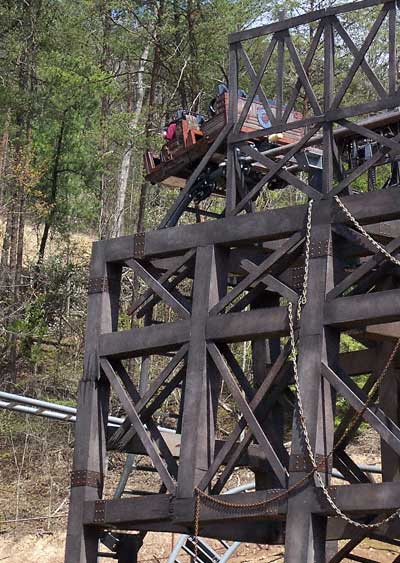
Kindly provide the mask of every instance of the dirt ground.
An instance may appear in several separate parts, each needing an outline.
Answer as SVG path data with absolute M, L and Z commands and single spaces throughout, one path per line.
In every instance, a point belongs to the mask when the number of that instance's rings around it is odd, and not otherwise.
M 18 523 L 18 528 L 13 524 L 7 524 L 3 521 L 0 526 L 0 563 L 64 563 L 64 548 L 68 489 L 61 487 L 60 494 L 54 505 L 62 517 L 44 521 L 30 521 Z M 149 533 L 140 552 L 139 563 L 167 563 L 168 557 L 179 538 L 178 534 Z M 283 547 L 242 544 L 231 559 L 229 563 L 283 563 Z M 373 464 L 379 462 L 379 441 L 375 433 L 367 430 L 347 449 L 356 463 Z M 46 486 L 39 487 L 37 475 L 34 480 L 27 480 L 21 492 L 21 516 L 23 517 L 46 513 L 45 503 L 38 509 L 41 495 L 46 500 L 44 493 Z M 381 563 L 392 563 L 400 553 L 400 549 L 375 541 L 368 540 L 355 550 L 354 554 Z M 0 505 L 2 517 L 13 513 L 15 497 L 11 486 L 0 490 Z M 248 471 L 242 470 L 236 473 L 229 485 L 233 486 L 251 481 L 253 475 Z M 152 490 L 156 486 L 154 474 L 140 474 L 140 488 Z M 112 471 L 106 487 L 106 497 L 110 495 L 115 488 L 119 471 L 115 471 L 115 476 Z M 208 542 L 219 554 L 224 551 L 221 544 L 215 541 Z M 56 473 L 62 475 L 68 468 L 62 459 Z M 179 555 L 179 563 L 189 563 L 189 556 Z M 138 484 L 138 475 L 133 475 L 130 484 L 131 488 Z M 99 563 L 109 562 L 110 558 L 100 558 Z M 115 460 L 113 469 L 121 469 Z M 67 477 L 63 476 L 62 483 L 67 482 Z M 378 481 L 380 476 L 374 475 L 374 479 Z
M 0 538 L 0 562 L 11 563 L 63 563 L 65 534 L 61 532 L 48 533 L 39 530 L 36 534 L 32 533 L 19 536 L 15 534 L 3 534 Z M 179 539 L 179 535 L 148 533 L 140 553 L 139 563 L 166 563 L 169 555 L 175 543 Z M 230 563 L 283 563 L 283 549 L 278 547 L 261 546 L 248 544 L 242 544 L 234 556 L 230 559 Z M 361 545 L 361 547 L 355 550 L 354 554 L 382 563 L 392 563 L 400 552 L 400 548 L 390 547 L 379 542 L 369 540 Z M 179 562 L 184 563 L 189 563 L 189 556 L 179 556 Z M 100 558 L 99 563 L 109 562 L 110 558 Z M 223 553 L 223 550 L 214 543 L 217 552 Z M 349 559 L 344 560 L 349 563 Z

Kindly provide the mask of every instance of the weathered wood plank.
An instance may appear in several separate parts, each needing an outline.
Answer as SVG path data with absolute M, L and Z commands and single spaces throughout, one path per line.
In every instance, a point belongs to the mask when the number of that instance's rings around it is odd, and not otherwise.
M 266 274 L 266 272 L 293 248 L 298 245 L 304 240 L 300 233 L 294 233 L 289 240 L 257 266 L 240 282 L 229 292 L 211 309 L 210 314 L 212 315 L 216 315 L 222 311 L 246 289 L 260 278 Z
M 94 243 L 92 253 L 90 267 L 90 278 L 95 279 L 106 279 L 110 291 L 90 294 L 88 298 L 88 310 L 86 328 L 84 366 L 84 373 L 79 385 L 77 419 L 75 429 L 75 441 L 73 467 L 73 472 L 84 472 L 89 471 L 98 474 L 98 486 L 92 486 L 88 483 L 71 487 L 65 557 L 66 563 L 96 563 L 97 557 L 99 535 L 96 530 L 85 528 L 83 524 L 84 502 L 101 499 L 106 467 L 106 443 L 109 397 L 109 383 L 101 372 L 98 357 L 98 340 L 101 333 L 116 330 L 118 319 L 118 307 L 121 273 L 121 267 L 117 265 L 106 265 L 102 244 Z
M 307 210 L 307 206 L 296 206 L 225 218 L 212 222 L 178 226 L 160 231 L 152 231 L 145 234 L 145 259 L 166 257 L 190 250 L 197 246 L 211 244 L 226 245 L 244 245 L 248 243 L 257 242 L 273 241 L 287 238 L 295 232 L 303 230 Z M 400 203 L 396 187 L 385 190 L 342 197 L 342 201 L 353 215 L 364 225 L 399 219 L 400 213 Z M 100 242 L 108 262 L 123 262 L 133 256 L 133 245 L 134 237 L 128 236 Z M 325 217 L 327 221 L 342 223 L 349 223 L 340 211 L 332 210 L 328 201 L 323 201 L 319 208 L 321 216 L 321 220 Z M 400 106 L 400 93 L 398 103 Z
M 375 405 L 372 405 L 366 409 L 362 416 L 380 435 L 385 442 L 400 456 L 400 428 Z M 364 406 L 367 397 L 363 395 L 363 391 L 356 386 L 349 377 L 344 378 L 344 373 L 341 377 L 324 363 L 322 363 L 322 372 L 324 376 L 329 382 L 350 404 L 357 412 L 361 412 Z
M 360 0 L 362 1 L 353 2 L 309 12 L 301 15 L 261 26 L 242 31 L 231 33 L 229 36 L 229 43 L 235 43 L 240 41 L 244 41 L 265 35 L 270 34 L 317 21 L 323 18 L 340 14 L 393 2 L 393 0 Z
M 252 408 L 242 396 L 240 388 L 234 379 L 222 355 L 214 343 L 208 343 L 207 347 L 212 358 L 227 386 L 230 390 L 234 399 L 243 415 L 243 416 L 256 439 L 258 443 L 263 449 L 271 466 L 281 485 L 284 489 L 287 483 L 287 472 L 281 461 L 272 446 L 261 427 L 253 412 Z
M 333 446 L 333 409 L 330 385 L 323 381 L 321 373 L 321 359 L 331 362 L 335 362 L 339 351 L 339 338 L 337 333 L 324 325 L 323 306 L 326 294 L 330 290 L 333 283 L 334 266 L 333 257 L 329 251 L 332 235 L 329 223 L 318 221 L 320 204 L 314 203 L 312 214 L 312 219 L 316 218 L 310 233 L 311 247 L 316 248 L 321 241 L 326 250 L 324 254 L 310 253 L 307 301 L 303 308 L 299 331 L 298 357 L 297 364 L 300 391 L 305 420 L 310 446 L 315 456 L 326 456 Z M 286 563 L 296 563 L 300 561 L 313 561 L 317 563 L 326 563 L 326 520 L 321 518 L 316 521 L 313 515 L 312 500 L 318 490 L 314 479 L 310 479 L 297 493 L 288 499 L 288 509 L 286 525 L 285 556 Z M 290 468 L 289 487 L 294 486 L 304 478 L 307 473 L 306 467 L 295 470 L 296 460 L 307 455 L 304 445 L 303 428 L 296 404 L 292 427 L 292 439 L 290 459 Z M 323 478 L 329 486 L 331 468 L 327 467 L 323 474 Z M 331 40 L 328 33 L 324 41 Z
M 99 356 L 117 359 L 121 359 L 143 355 L 145 353 L 155 353 L 171 350 L 184 344 L 190 339 L 190 321 L 178 321 L 177 322 L 167 323 L 163 325 L 156 325 L 101 335 L 99 341 Z
M 127 265 L 131 267 L 136 274 L 159 296 L 161 300 L 171 307 L 177 314 L 185 319 L 190 318 L 190 312 L 180 301 L 175 298 L 173 294 L 169 291 L 136 260 L 127 260 Z
M 227 262 L 225 252 L 212 246 L 198 248 L 196 259 L 190 339 L 185 385 L 182 424 L 182 443 L 179 470 L 177 497 L 187 497 L 194 494 L 194 490 L 211 463 L 214 456 L 215 440 L 215 428 L 220 387 L 220 378 L 210 362 L 207 351 L 206 340 L 206 330 L 209 311 L 226 291 L 227 276 L 226 267 Z
M 400 290 L 390 290 L 362 295 L 358 295 L 346 297 L 340 297 L 326 303 L 324 309 L 324 323 L 339 328 L 349 328 L 376 323 L 385 323 L 398 320 L 400 316 Z
M 126 389 L 121 383 L 109 361 L 102 359 L 101 365 L 108 378 L 113 389 L 120 401 L 148 454 L 151 459 L 168 491 L 174 494 L 176 486 L 170 472 L 171 468 L 176 471 L 177 467 L 172 455 L 166 461 L 161 457 L 161 453 L 156 444 L 149 435 L 138 415 L 135 409 L 133 401 Z

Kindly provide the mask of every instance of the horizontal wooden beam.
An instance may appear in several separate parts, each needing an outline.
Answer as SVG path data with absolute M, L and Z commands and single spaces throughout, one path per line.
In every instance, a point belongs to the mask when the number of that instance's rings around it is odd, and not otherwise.
M 155 325 L 123 331 L 104 334 L 100 336 L 99 345 L 99 356 L 117 359 L 125 359 L 145 354 L 155 354 L 178 347 L 188 341 L 190 337 L 190 321 L 178 321 L 159 325 Z M 243 312 L 233 313 L 211 317 L 207 320 L 206 331 L 206 338 L 218 342 L 231 342 L 249 340 L 254 337 L 287 335 L 288 327 L 287 311 L 285 307 L 276 307 Z
M 325 304 L 324 315 L 324 323 L 335 327 L 345 329 L 374 323 L 387 323 L 400 319 L 400 290 L 389 290 L 380 292 L 338 298 Z
M 110 524 L 132 524 L 136 523 L 160 522 L 171 519 L 170 507 L 172 496 L 167 494 L 156 494 L 150 496 L 100 501 L 91 501 L 85 503 L 84 514 L 84 524 L 92 524 L 104 527 Z M 100 505 L 102 509 L 101 519 L 98 513 Z
M 384 483 L 343 485 L 330 487 L 329 489 L 330 493 L 338 507 L 344 512 L 352 514 L 357 517 L 357 513 L 365 515 L 386 511 L 388 512 L 397 510 L 399 506 L 400 482 L 386 482 Z M 333 511 L 326 500 L 325 500 L 321 491 L 319 491 L 319 499 L 313 507 L 313 512 L 321 514 L 334 515 Z
M 161 434 L 164 440 L 171 452 L 174 457 L 178 458 L 180 453 L 181 435 L 170 432 L 166 432 L 161 430 Z M 147 455 L 146 449 L 144 447 L 141 441 L 136 434 L 129 442 L 126 446 L 121 449 L 126 453 L 131 453 L 141 455 Z M 118 429 L 114 427 L 109 427 L 107 433 L 107 440 L 110 441 L 115 433 Z M 115 450 L 119 451 L 121 450 L 116 446 L 114 447 L 112 446 L 107 448 L 109 452 Z
M 160 258 L 181 254 L 194 247 L 211 244 L 230 246 L 240 246 L 248 243 L 281 240 L 304 228 L 307 211 L 307 206 L 303 205 L 223 218 L 217 221 L 180 226 L 144 233 L 144 255 L 145 259 Z M 400 200 L 397 187 L 385 190 L 343 197 L 342 201 L 362 225 L 398 219 L 400 215 Z M 110 262 L 123 262 L 134 256 L 134 235 L 95 243 L 102 246 L 106 260 Z M 350 223 L 339 208 L 333 207 L 329 199 L 314 205 L 319 222 Z
M 155 494 L 150 496 L 100 501 L 89 501 L 85 503 L 84 514 L 84 524 L 98 526 L 104 528 L 115 526 L 124 529 L 156 529 L 160 531 L 169 531 L 173 528 L 179 530 L 181 525 L 192 528 L 194 519 L 194 498 L 179 499 L 167 494 Z M 359 514 L 373 514 L 397 510 L 400 490 L 400 483 L 396 482 L 349 485 L 330 487 L 329 491 L 338 507 L 343 511 L 355 517 Z M 285 517 L 287 506 L 287 498 L 283 497 L 276 501 L 248 511 L 220 510 L 216 507 L 202 503 L 200 516 L 201 532 L 208 523 L 214 524 L 247 520 L 250 514 L 255 520 L 254 525 L 261 521 L 280 520 Z M 273 489 L 265 491 L 260 491 L 227 495 L 217 495 L 213 498 L 227 501 L 232 504 L 249 504 L 265 501 L 283 493 L 284 489 Z M 316 514 L 334 516 L 334 512 L 320 490 L 317 495 L 309 499 L 312 512 Z
M 370 373 L 374 369 L 377 356 L 376 349 L 366 349 L 357 351 L 340 353 L 339 358 L 339 366 L 350 376 L 356 376 Z
M 390 2 L 390 0 L 361 0 L 363 1 L 352 2 L 335 7 L 326 8 L 314 11 L 308 12 L 304 14 L 272 23 L 242 31 L 231 33 L 229 36 L 229 43 L 235 43 L 274 33 L 320 20 L 320 19 L 335 15 L 349 12 L 384 4 Z
M 99 339 L 99 356 L 117 359 L 124 359 L 150 353 L 156 354 L 160 352 L 170 350 L 188 342 L 190 335 L 190 321 L 178 321 L 176 322 L 147 326 L 124 331 L 102 334 Z
M 229 521 L 228 527 L 225 522 L 200 522 L 200 533 L 202 537 L 212 538 L 229 541 L 239 541 L 245 543 L 253 543 L 273 545 L 282 545 L 284 542 L 284 535 L 276 533 L 276 520 L 271 521 L 259 520 L 242 520 L 238 521 Z M 118 529 L 125 530 L 148 531 L 178 533 L 186 534 L 191 531 L 186 524 L 179 524 L 169 520 L 153 521 L 149 521 L 119 524 Z M 347 524 L 343 521 L 336 518 L 328 518 L 327 536 L 327 540 L 333 540 L 348 539 L 354 536 L 354 527 Z M 386 526 L 378 531 L 389 538 L 398 538 L 399 525 L 396 521 L 390 527 Z
M 218 342 L 232 342 L 250 340 L 256 337 L 269 337 L 282 336 L 288 333 L 288 317 L 286 307 L 273 307 L 269 308 L 253 310 L 209 317 L 206 327 L 206 339 Z
M 155 325 L 118 332 L 104 334 L 100 336 L 99 345 L 99 356 L 122 359 L 139 356 L 145 354 L 155 354 L 176 348 L 188 341 L 190 336 L 190 321 L 179 321 L 160 325 Z M 249 340 L 259 337 L 277 337 L 286 335 L 288 331 L 288 322 L 287 309 L 283 307 L 273 307 L 266 309 L 257 309 L 249 311 L 231 313 L 209 317 L 206 324 L 206 339 L 218 342 L 236 342 Z M 400 289 L 339 298 L 325 304 L 324 319 L 325 324 L 344 329 L 375 323 L 386 323 L 400 319 Z M 365 362 L 359 367 L 364 370 Z

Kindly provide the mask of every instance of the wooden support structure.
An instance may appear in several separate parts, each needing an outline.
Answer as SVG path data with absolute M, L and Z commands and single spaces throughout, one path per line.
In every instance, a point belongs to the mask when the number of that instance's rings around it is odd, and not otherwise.
M 204 156 L 161 226 L 165 228 L 217 148 L 226 146 L 226 207 L 223 219 L 182 225 L 94 243 L 90 274 L 84 374 L 80 386 L 65 563 L 95 563 L 103 533 L 116 529 L 129 534 L 121 539 L 119 561 L 123 561 L 140 548 L 138 537 L 128 535 L 133 531 L 166 531 L 192 534 L 197 524 L 201 535 L 214 538 L 285 545 L 285 563 L 340 563 L 366 536 L 391 541 L 400 533 L 400 518 L 385 519 L 400 508 L 399 324 L 400 318 L 399 254 L 400 185 L 355 194 L 354 186 L 373 166 L 395 164 L 400 156 L 400 134 L 368 126 L 365 115 L 400 106 L 395 46 L 397 3 L 393 0 L 360 0 L 230 35 L 230 79 L 232 87 L 226 126 Z M 145 497 L 109 499 L 103 497 L 107 449 L 148 455 L 160 479 L 160 488 Z M 376 483 L 357 466 L 346 449 L 363 420 L 379 435 L 384 482 Z M 147 287 L 129 308 L 135 320 L 130 330 L 119 329 L 121 268 L 130 268 Z M 274 179 L 300 194 L 299 205 L 264 211 L 250 207 Z M 314 141 L 322 149 L 323 167 L 319 184 L 289 166 Z M 300 141 L 286 149 L 260 151 L 249 142 L 301 126 L 308 129 Z M 356 137 L 375 143 L 372 158 L 347 169 L 343 164 L 343 142 Z M 387 80 L 378 77 L 365 56 L 383 27 L 387 34 Z M 221 495 L 236 467 L 249 467 L 255 474 L 256 492 Z M 174 435 L 159 431 L 155 416 L 172 394 L 180 403 Z M 368 10 L 370 25 L 364 40 L 356 46 L 341 15 Z M 248 134 L 241 127 L 256 95 L 264 109 L 271 126 Z M 249 191 L 242 191 L 238 153 L 264 168 L 264 175 Z M 352 106 L 345 103 L 358 71 L 363 72 L 376 97 Z M 220 433 L 218 402 L 228 392 L 239 415 L 227 436 Z M 111 392 L 127 415 L 120 429 L 106 430 Z M 258 71 L 251 62 L 245 43 L 262 35 L 268 39 Z M 335 55 L 339 36 L 353 60 L 344 76 L 337 77 Z M 304 62 L 296 45 L 297 29 L 311 24 L 313 30 Z M 276 72 L 277 104 L 274 112 L 263 90 L 266 73 Z M 324 73 L 317 90 L 309 71 L 320 46 L 324 54 Z M 240 115 L 237 110 L 242 63 L 250 81 L 249 95 Z M 288 120 L 301 92 L 311 108 L 300 124 Z M 136 384 L 130 358 L 144 358 L 140 385 Z M 349 483 L 341 485 L 332 484 L 332 468 L 340 470 Z M 296 317 L 292 341 L 288 303 L 302 314 Z M 161 303 L 168 314 L 163 322 L 156 318 L 155 307 Z M 296 70 L 290 89 L 285 80 L 288 67 Z M 237 356 L 244 346 L 248 351 L 244 363 Z M 300 393 L 293 392 L 297 372 Z M 200 515 L 196 515 L 196 494 L 200 500 Z M 295 340 L 297 349 L 296 371 L 293 364 Z M 345 350 L 345 342 L 353 342 L 354 350 Z M 338 550 L 337 539 L 349 541 Z M 335 415 L 342 420 L 335 430 Z M 376 528 L 359 527 L 378 522 Z

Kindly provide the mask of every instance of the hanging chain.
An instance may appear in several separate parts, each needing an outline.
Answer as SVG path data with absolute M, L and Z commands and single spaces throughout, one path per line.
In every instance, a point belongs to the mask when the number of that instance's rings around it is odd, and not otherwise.
M 327 501 L 336 514 L 343 520 L 352 525 L 358 528 L 367 529 L 373 529 L 381 526 L 400 516 L 400 508 L 384 519 L 372 524 L 364 524 L 352 519 L 344 513 L 336 504 L 329 492 L 324 480 L 321 476 L 311 444 L 306 422 L 300 388 L 300 383 L 298 373 L 296 344 L 295 337 L 293 313 L 293 305 L 289 302 L 288 309 L 291 351 L 291 359 L 293 366 L 294 379 L 298 412 L 300 425 L 307 453 L 319 485 Z M 344 440 L 349 434 L 368 408 L 374 397 L 376 391 L 382 382 L 400 346 L 400 339 L 398 339 L 379 377 L 373 386 L 369 395 L 362 409 L 354 415 L 348 427 L 332 450 L 324 459 L 326 468 L 329 459 Z M 394 263 L 400 265 L 399 261 L 391 255 L 378 243 L 368 234 L 342 203 L 336 195 L 335 200 L 339 205 L 346 215 L 352 222 L 368 239 L 374 246 Z M 307 291 L 309 267 L 309 251 L 306 247 L 304 282 L 302 296 L 302 306 L 307 302 Z M 297 318 L 300 322 L 301 314 L 298 307 L 297 314 Z M 310 223 L 310 232 L 311 230 L 311 219 L 306 224 Z
M 198 558 L 198 554 L 199 534 L 200 520 L 201 500 L 199 494 L 199 490 L 196 486 L 195 491 L 195 496 L 194 519 L 194 562 L 197 563 Z
M 305 304 L 306 304 L 307 300 L 308 287 L 309 269 L 310 248 L 311 242 L 312 213 L 313 200 L 311 199 L 309 202 L 307 214 L 306 232 L 305 243 L 305 259 L 302 294 L 299 298 L 297 308 L 297 319 L 300 320 L 302 309 Z
M 338 517 L 357 528 L 366 529 L 376 529 L 400 516 L 400 508 L 390 515 L 376 523 L 368 524 L 361 523 L 350 518 L 338 507 L 331 496 L 325 483 L 319 472 L 322 468 L 326 468 L 329 460 L 358 423 L 373 400 L 376 393 L 387 373 L 400 347 L 400 339 L 398 339 L 380 375 L 375 382 L 361 410 L 355 413 L 345 431 L 329 453 L 317 463 L 312 447 L 307 427 L 300 387 L 297 363 L 297 353 L 293 305 L 290 301 L 288 305 L 289 334 L 291 349 L 290 360 L 293 365 L 295 392 L 301 431 L 312 468 L 304 477 L 288 488 L 262 501 L 251 503 L 232 503 L 212 496 L 196 487 L 194 491 L 195 495 L 194 518 L 194 546 L 195 562 L 197 561 L 201 503 L 207 504 L 223 511 L 238 513 L 246 513 L 256 509 L 260 510 L 276 502 L 288 497 L 292 492 L 301 487 L 314 475 L 327 501 Z M 306 227 L 304 273 L 302 291 L 296 307 L 296 318 L 300 323 L 303 308 L 307 302 L 310 255 L 313 200 L 309 200 Z M 336 195 L 335 200 L 350 220 L 371 243 L 380 252 L 386 256 L 393 263 L 400 266 L 400 262 L 388 252 L 368 234 L 343 204 Z M 249 518 L 255 517 L 250 513 Z
M 361 523 L 352 519 L 344 513 L 336 504 L 331 496 L 325 483 L 319 472 L 319 468 L 313 452 L 305 420 L 303 404 L 301 396 L 297 365 L 297 357 L 294 335 L 294 328 L 292 304 L 290 303 L 288 307 L 291 347 L 292 351 L 291 356 L 293 367 L 296 395 L 300 425 L 304 441 L 313 470 L 319 485 L 327 501 L 336 514 L 343 520 L 352 525 L 358 528 L 365 529 L 375 529 L 391 521 L 400 516 L 400 508 L 387 517 L 375 523 L 369 524 Z M 325 468 L 329 459 L 335 451 L 354 427 L 367 409 L 373 398 L 375 392 L 384 378 L 400 346 L 400 339 L 398 339 L 388 360 L 380 376 L 375 383 L 371 392 L 366 402 L 360 412 L 356 412 L 348 428 L 341 438 L 329 454 L 325 456 L 324 461 Z
M 368 240 L 377 250 L 377 251 L 381 253 L 396 266 L 400 266 L 400 261 L 388 252 L 385 248 L 372 238 L 369 234 L 361 225 L 350 212 L 342 202 L 338 196 L 334 196 L 334 199 L 339 206 L 348 218 L 352 223 Z

